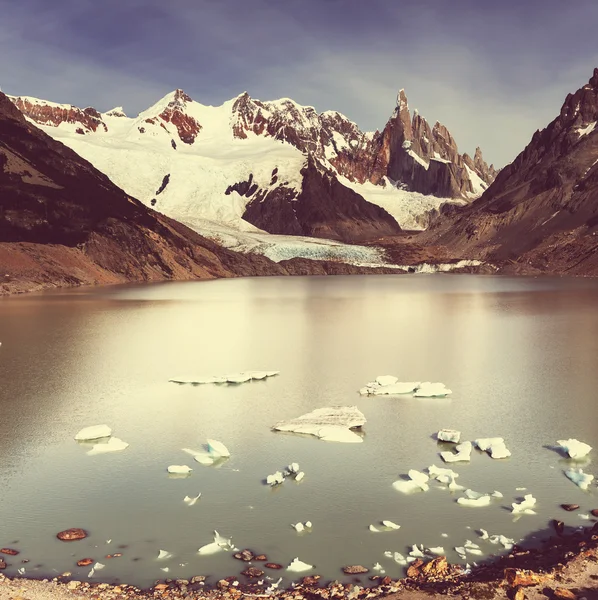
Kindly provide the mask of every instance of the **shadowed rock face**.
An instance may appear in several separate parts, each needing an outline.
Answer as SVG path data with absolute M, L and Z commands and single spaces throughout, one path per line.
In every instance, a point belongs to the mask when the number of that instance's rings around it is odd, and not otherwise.
M 477 256 L 497 260 L 514 260 L 536 270 L 580 274 L 598 274 L 598 147 L 598 69 L 595 69 L 589 83 L 567 97 L 557 118 L 541 131 L 537 131 L 524 151 L 509 165 L 499 173 L 495 181 L 477 202 L 463 209 L 444 210 L 444 217 L 422 239 L 432 240 L 473 257 Z

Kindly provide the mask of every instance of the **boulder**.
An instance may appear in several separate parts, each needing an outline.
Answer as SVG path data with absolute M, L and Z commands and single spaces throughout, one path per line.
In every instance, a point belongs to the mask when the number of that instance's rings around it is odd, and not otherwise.
M 85 530 L 78 528 L 72 528 L 67 530 L 61 531 L 55 536 L 62 541 L 74 541 L 86 538 L 88 534 Z
M 343 568 L 343 572 L 350 575 L 357 574 L 364 574 L 370 571 L 366 568 L 361 565 L 353 565 L 351 566 L 347 566 Z

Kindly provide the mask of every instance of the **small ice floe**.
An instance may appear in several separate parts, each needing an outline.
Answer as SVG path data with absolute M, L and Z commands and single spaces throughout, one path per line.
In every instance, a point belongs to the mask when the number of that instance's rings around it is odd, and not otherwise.
M 446 387 L 443 383 L 439 383 L 423 382 L 415 391 L 414 397 L 446 397 L 447 395 L 452 394 L 452 391 Z
M 393 395 L 408 394 L 414 392 L 420 384 L 419 382 L 399 382 L 398 378 L 393 376 L 386 375 L 384 376 L 378 376 L 375 381 L 370 382 L 358 391 L 362 395 Z
M 304 478 L 305 474 L 303 471 L 300 471 L 300 472 L 296 474 L 295 479 L 296 482 L 298 482 L 302 480 Z
M 579 516 L 578 517 L 583 520 L 588 520 L 586 521 L 592 520 L 592 515 L 588 513 L 589 514 L 585 514 L 581 513 L 577 515 Z
M 372 568 L 373 570 L 378 572 L 382 574 L 385 574 L 385 570 L 384 569 L 380 563 L 375 563 Z
M 373 532 L 383 532 L 395 530 L 399 530 L 401 526 L 389 520 L 384 520 L 380 522 L 382 523 L 382 527 L 376 525 L 370 524 L 368 529 Z
M 494 459 L 502 459 L 511 456 L 511 452 L 507 449 L 503 438 L 499 437 L 493 438 L 481 438 L 474 441 L 474 443 L 481 451 L 486 452 Z
M 19 575 L 24 575 L 26 571 L 25 567 L 22 567 L 17 570 L 17 571 Z
M 525 487 L 519 487 L 515 488 L 515 491 L 525 491 L 528 489 Z
M 80 441 L 89 441 L 109 437 L 112 435 L 112 431 L 110 427 L 104 424 L 101 425 L 91 426 L 84 428 L 78 432 L 75 436 L 75 440 Z
M 382 387 L 392 385 L 397 383 L 398 382 L 398 378 L 394 376 L 384 375 L 382 376 L 378 376 L 375 381 L 375 383 Z
M 279 422 L 272 427 L 273 430 L 279 431 L 313 435 L 323 440 L 350 443 L 362 443 L 362 438 L 350 429 L 362 427 L 366 422 L 365 415 L 355 406 L 348 406 L 344 407 L 327 407 L 318 409 L 294 419 Z
M 272 486 L 279 485 L 283 483 L 285 479 L 284 474 L 280 471 L 278 471 L 273 474 L 267 476 L 266 479 L 266 484 Z
M 212 457 L 217 458 L 226 458 L 230 457 L 230 452 L 226 446 L 222 442 L 212 439 L 208 438 L 207 442 L 208 452 Z
M 464 547 L 462 546 L 460 547 L 455 547 L 454 549 L 457 553 L 462 561 L 467 559 L 466 555 L 466 551 Z
M 491 495 L 492 497 L 497 498 L 503 498 L 504 496 L 500 491 L 496 491 L 496 489 Z
M 406 566 L 407 565 L 407 561 L 405 557 L 400 553 L 399 552 L 385 551 L 384 556 L 388 558 L 392 558 L 396 563 L 402 566 Z
M 282 581 L 282 577 L 280 577 L 277 581 L 272 583 L 265 591 L 266 594 L 272 594 L 279 586 Z
M 184 500 L 182 501 L 189 506 L 194 506 L 201 496 L 201 492 L 195 497 L 185 496 Z
M 594 475 L 584 473 L 584 471 L 580 468 L 572 468 L 564 471 L 565 475 L 569 479 L 579 487 L 583 490 L 588 490 L 589 485 L 594 479 Z
M 413 558 L 424 558 L 425 556 L 425 551 L 423 545 L 422 546 L 421 544 L 419 548 L 415 543 L 412 547 L 411 551 L 409 552 L 409 556 Z
M 479 535 L 481 539 L 485 540 L 489 539 L 489 535 L 487 531 L 488 530 L 482 529 L 479 530 Z
M 466 540 L 464 547 L 467 553 L 475 555 L 483 555 L 483 553 L 479 545 L 474 543 L 470 540 Z
M 160 568 L 160 570 L 162 570 L 164 572 L 168 572 L 170 571 L 169 567 L 163 567 L 165 568 Z
M 501 534 L 499 535 L 493 535 L 489 536 L 488 541 L 493 544 L 497 545 L 498 544 L 502 545 L 506 550 L 511 550 L 515 544 L 515 540 L 507 537 Z
M 127 448 L 129 444 L 118 438 L 112 437 L 105 442 L 99 442 L 93 445 L 93 446 L 87 453 L 87 455 L 94 455 L 115 452 L 121 451 Z
M 455 443 L 459 443 L 461 435 L 461 432 L 451 429 L 440 429 L 437 434 L 437 440 L 446 442 Z
M 315 567 L 312 565 L 310 565 L 300 560 L 297 556 L 289 565 L 287 568 L 287 571 L 294 572 L 302 572 L 313 569 Z
M 440 535 L 442 536 L 440 537 L 447 538 L 450 536 L 446 533 L 441 533 Z
M 445 551 L 444 547 L 439 546 L 437 547 L 430 547 L 427 549 L 428 553 L 436 555 L 444 555 Z
M 532 494 L 527 494 L 521 502 L 517 503 L 512 503 L 512 513 L 519 514 L 537 514 L 532 508 L 536 505 L 537 500 L 533 496 Z
M 181 384 L 191 384 L 195 385 L 202 384 L 215 384 L 229 383 L 238 384 L 247 382 L 253 380 L 262 380 L 279 374 L 279 371 L 243 371 L 245 372 L 233 373 L 220 376 L 216 376 L 212 375 L 208 376 L 188 377 L 180 377 L 169 379 L 170 382 Z
M 214 531 L 214 542 L 208 544 L 199 548 L 198 553 L 201 555 L 207 555 L 216 553 L 222 551 L 235 551 L 237 550 L 232 543 L 232 538 L 226 538 L 218 533 L 217 531 Z
M 408 494 L 420 490 L 427 491 L 429 487 L 428 483 L 429 479 L 428 475 L 412 468 L 408 473 L 409 480 L 404 479 L 395 481 L 392 485 L 398 491 Z
M 447 485 L 450 491 L 455 491 L 464 489 L 463 486 L 456 484 L 455 479 L 460 475 L 454 471 L 450 469 L 437 467 L 435 465 L 431 465 L 428 469 L 428 473 L 430 478 Z
M 567 454 L 571 458 L 582 458 L 586 456 L 592 449 L 592 447 L 585 443 L 581 442 L 576 439 L 569 439 L 567 440 L 558 440 L 557 443 L 561 450 Z
M 292 527 L 299 533 L 300 533 L 307 530 L 311 530 L 312 526 L 312 525 L 311 521 L 308 521 L 304 523 L 299 522 L 295 524 L 292 524 Z
M 392 530 L 396 530 L 400 529 L 401 526 L 389 520 L 383 520 L 382 522 L 383 526 L 388 528 Z
M 93 566 L 88 575 L 88 579 L 89 578 L 93 577 L 96 571 L 101 570 L 105 568 L 105 565 L 98 562 L 96 562 Z
M 287 466 L 287 470 L 289 474 L 290 475 L 299 473 L 299 464 L 295 462 Z
M 161 549 L 160 548 L 159 553 L 157 558 L 160 560 L 167 559 L 172 557 L 172 553 L 169 552 Z
M 169 474 L 183 475 L 187 475 L 191 473 L 192 469 L 186 465 L 171 465 L 166 468 Z
M 472 449 L 473 447 L 471 441 L 465 441 L 455 446 L 455 453 L 448 451 L 440 452 L 440 455 L 443 461 L 447 463 L 459 462 L 463 462 L 470 461 Z
M 457 499 L 457 503 L 463 506 L 474 507 L 482 507 L 490 505 L 492 499 L 491 495 L 476 492 L 470 489 L 466 489 L 463 496 Z

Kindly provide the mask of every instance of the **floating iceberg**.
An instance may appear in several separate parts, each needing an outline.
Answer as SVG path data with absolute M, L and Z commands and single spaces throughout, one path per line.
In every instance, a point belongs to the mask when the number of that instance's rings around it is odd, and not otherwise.
M 209 466 L 213 465 L 215 461 L 215 457 L 207 453 L 200 452 L 193 455 L 194 460 L 201 464 L 205 466 Z
M 475 555 L 482 555 L 483 553 L 478 544 L 476 544 L 469 540 L 466 540 L 464 547 L 467 553 Z
M 584 473 L 581 468 L 575 469 L 572 468 L 567 470 L 564 472 L 566 476 L 570 480 L 583 490 L 587 490 L 589 485 L 594 479 L 593 475 Z
M 401 526 L 389 520 L 383 520 L 382 523 L 384 526 L 392 530 L 396 530 L 400 529 Z
M 173 378 L 168 381 L 181 384 L 195 384 L 228 383 L 236 383 L 234 384 L 244 383 L 253 380 L 262 380 L 268 377 L 274 376 L 279 374 L 279 371 L 244 371 L 246 372 L 233 373 L 220 376 L 202 376 L 189 378 L 187 377 L 183 377 Z
M 189 506 L 193 506 L 199 499 L 201 497 L 201 493 L 199 493 L 196 497 L 192 497 L 186 496 L 185 497 L 183 501 Z
M 428 553 L 436 555 L 444 555 L 445 553 L 444 547 L 431 547 L 429 548 L 428 549 Z
M 192 471 L 192 469 L 186 465 L 170 465 L 167 469 L 168 473 L 172 474 L 187 475 Z
M 223 551 L 224 549 L 220 545 L 215 542 L 213 542 L 199 548 L 198 553 L 201 555 L 208 555 Z
M 159 554 L 157 558 L 160 560 L 165 559 L 171 558 L 172 557 L 172 553 L 169 552 L 164 550 L 159 550 Z
M 369 530 L 373 532 L 382 532 L 396 530 L 400 529 L 401 526 L 391 521 L 387 520 L 382 520 L 382 527 L 377 526 L 372 524 L 369 525 Z
M 420 490 L 427 491 L 429 488 L 428 482 L 429 478 L 427 474 L 421 472 L 414 469 L 411 469 L 408 473 L 409 480 L 397 480 L 392 485 L 396 490 L 407 494 Z
M 449 429 L 442 429 L 438 431 L 437 436 L 438 441 L 443 441 L 453 443 L 459 443 L 461 435 L 460 431 Z
M 287 571 L 294 572 L 302 572 L 313 569 L 315 567 L 312 565 L 310 565 L 300 560 L 297 556 L 289 565 L 287 568 Z
M 125 449 L 130 445 L 119 438 L 111 438 L 106 442 L 101 442 L 93 445 L 92 449 L 87 452 L 88 455 L 92 455 L 101 454 L 120 451 Z
M 440 482 L 441 483 L 449 484 L 449 483 L 460 475 L 458 473 L 450 469 L 437 467 L 433 464 L 428 469 L 428 473 L 430 478 Z
M 302 472 L 297 473 L 295 477 L 295 481 L 298 482 L 302 480 L 304 478 L 305 474 L 305 473 L 301 471 Z
M 295 462 L 288 465 L 287 469 L 290 475 L 291 474 L 298 474 L 299 470 L 299 464 Z
M 387 386 L 395 384 L 398 382 L 398 378 L 394 376 L 390 376 L 386 375 L 387 376 L 378 376 L 375 381 L 379 386 Z
M 272 427 L 273 430 L 314 435 L 322 440 L 355 443 L 363 442 L 361 437 L 354 433 L 350 429 L 362 427 L 366 422 L 365 416 L 354 405 L 345 407 L 327 407 L 318 409 L 294 419 L 279 422 Z
M 415 397 L 445 397 L 453 392 L 442 383 L 438 383 L 424 382 L 419 386 L 415 392 Z
M 277 471 L 277 472 L 273 474 L 266 477 L 266 484 L 272 486 L 279 485 L 283 483 L 285 478 L 282 472 L 281 471 Z
M 198 553 L 202 555 L 207 555 L 222 551 L 237 551 L 237 550 L 232 543 L 232 538 L 226 538 L 218 533 L 217 531 L 214 531 L 214 542 L 211 543 L 199 548 Z
M 208 451 L 210 455 L 216 458 L 220 458 L 221 457 L 226 458 L 230 457 L 230 453 L 226 446 L 222 442 L 208 438 L 207 442 L 208 447 Z
M 489 494 L 485 494 L 476 492 L 470 489 L 468 489 L 464 492 L 464 496 L 457 499 L 457 503 L 464 506 L 473 507 L 482 507 L 490 505 L 492 498 Z
M 425 556 L 425 551 L 423 545 L 422 546 L 421 544 L 419 548 L 415 543 L 412 547 L 411 551 L 409 552 L 409 556 L 415 558 L 424 558 Z
M 502 459 L 511 456 L 511 452 L 507 449 L 503 438 L 499 437 L 494 438 L 481 438 L 474 441 L 474 444 L 482 451 L 486 452 L 494 459 Z
M 419 386 L 420 382 L 399 382 L 398 378 L 393 376 L 386 375 L 384 376 L 378 376 L 375 381 L 369 382 L 362 388 L 358 391 L 362 395 L 380 395 L 403 394 L 413 393 Z
M 380 574 L 385 574 L 385 571 L 383 567 L 379 563 L 375 563 L 372 568 L 373 570 L 382 573 Z
M 557 443 L 563 451 L 567 453 L 570 458 L 582 458 L 586 456 L 592 449 L 592 447 L 585 443 L 579 441 L 575 439 L 569 439 L 567 440 L 558 440 Z
M 312 524 L 311 521 L 306 521 L 308 522 L 302 523 L 301 522 L 294 524 L 292 524 L 292 527 L 299 533 L 312 528 Z
M 443 461 L 447 463 L 470 461 L 471 457 L 472 447 L 473 447 L 471 442 L 467 441 L 459 444 L 455 447 L 455 453 L 448 451 L 441 452 L 440 455 Z
M 74 440 L 81 441 L 87 441 L 99 439 L 109 437 L 112 435 L 112 431 L 110 427 L 104 424 L 101 425 L 91 426 L 84 428 L 77 433 Z
M 521 514 L 536 514 L 532 507 L 536 505 L 537 500 L 530 494 L 528 494 L 524 496 L 524 499 L 519 503 L 512 503 L 512 513 Z

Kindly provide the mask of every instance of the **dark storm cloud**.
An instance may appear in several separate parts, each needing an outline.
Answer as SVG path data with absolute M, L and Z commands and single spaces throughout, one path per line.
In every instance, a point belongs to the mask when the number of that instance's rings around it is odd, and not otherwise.
M 527 2 L 509 0 L 493 3 L 464 0 L 180 0 L 18 0 L 0 0 L 0 84 L 5 91 L 105 109 L 121 104 L 133 115 L 178 86 L 202 103 L 217 104 L 246 90 L 257 99 L 289 97 L 322 110 L 339 109 L 365 129 L 382 128 L 391 111 L 399 88 L 405 87 L 412 108 L 416 108 L 431 121 L 440 120 L 450 128 L 461 149 L 471 153 L 480 144 L 488 158 L 501 166 L 522 149 L 535 129 L 543 127 L 557 114 L 566 93 L 582 86 L 598 63 L 598 50 L 593 29 L 598 19 L 598 4 L 594 0 Z

